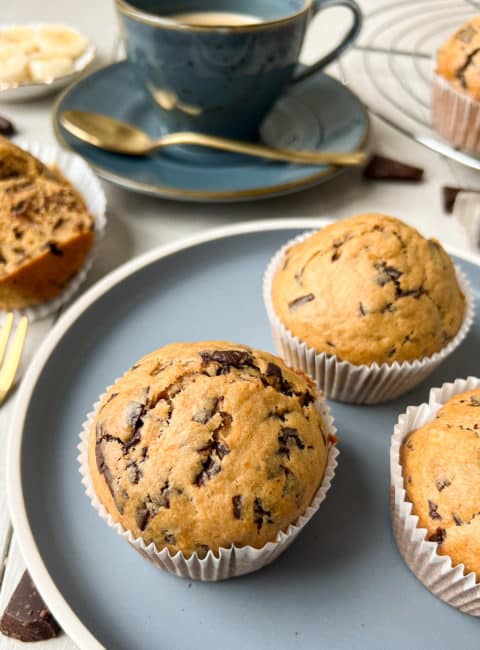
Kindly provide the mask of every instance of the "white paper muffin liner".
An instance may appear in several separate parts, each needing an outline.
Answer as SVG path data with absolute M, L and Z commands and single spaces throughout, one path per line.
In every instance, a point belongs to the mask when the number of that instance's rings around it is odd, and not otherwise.
M 69 180 L 85 201 L 89 212 L 93 218 L 95 239 L 93 246 L 87 255 L 82 267 L 57 297 L 49 301 L 20 310 L 12 310 L 17 314 L 26 315 L 30 322 L 42 319 L 58 311 L 60 307 L 71 299 L 84 281 L 93 262 L 99 242 L 104 232 L 106 224 L 106 218 L 105 214 L 106 204 L 105 195 L 99 181 L 85 161 L 78 156 L 64 151 L 54 144 L 44 144 L 37 142 L 28 142 L 15 138 L 14 143 L 40 160 L 48 166 L 56 165 L 65 177 Z
M 166 547 L 159 552 L 153 542 L 148 545 L 140 538 L 136 538 L 110 515 L 97 497 L 90 474 L 88 460 L 88 447 L 89 433 L 97 410 L 110 385 L 93 406 L 93 410 L 88 414 L 80 434 L 79 453 L 78 458 L 83 485 L 92 505 L 102 519 L 137 551 L 156 566 L 178 576 L 203 581 L 218 581 L 240 576 L 256 571 L 271 563 L 286 550 L 317 511 L 328 493 L 336 470 L 339 452 L 335 444 L 330 444 L 324 475 L 320 486 L 306 512 L 285 530 L 279 532 L 275 541 L 269 542 L 259 549 L 251 546 L 240 547 L 220 548 L 218 558 L 210 549 L 205 558 L 199 559 L 197 552 L 187 558 L 179 550 L 173 557 Z M 336 434 L 336 428 L 328 407 L 322 394 L 318 390 L 315 405 L 322 418 L 327 438 Z
M 432 121 L 434 129 L 439 133 L 456 148 L 475 153 L 480 153 L 480 103 L 468 95 L 456 89 L 449 81 L 439 74 L 435 73 L 433 77 L 432 96 Z
M 451 557 L 437 554 L 438 543 L 426 540 L 427 530 L 418 526 L 418 516 L 412 514 L 413 504 L 407 500 L 400 460 L 400 450 L 402 442 L 409 433 L 433 420 L 440 407 L 452 397 L 460 393 L 480 387 L 480 379 L 471 377 L 465 379 L 458 379 L 452 383 L 446 383 L 440 388 L 435 388 L 430 391 L 429 402 L 409 407 L 405 413 L 400 415 L 392 437 L 390 453 L 391 481 L 391 512 L 394 535 L 400 552 L 408 566 L 420 581 L 435 595 L 445 602 L 465 613 L 475 616 L 480 616 L 480 585 L 474 573 L 464 574 L 465 568 L 463 564 L 452 566 Z
M 270 323 L 274 342 L 279 353 L 289 366 L 301 369 L 314 379 L 327 398 L 347 403 L 364 404 L 373 404 L 392 400 L 409 391 L 422 381 L 449 355 L 459 346 L 466 336 L 472 324 L 474 316 L 474 302 L 473 293 L 466 277 L 461 270 L 455 267 L 458 283 L 466 299 L 466 307 L 464 320 L 457 334 L 443 349 L 429 357 L 412 361 L 365 365 L 356 365 L 346 361 L 340 361 L 335 356 L 322 352 L 318 352 L 290 332 L 277 315 L 274 309 L 272 299 L 272 287 L 274 275 L 281 265 L 288 249 L 311 236 L 312 232 L 307 232 L 291 240 L 276 253 L 268 265 L 264 278 L 263 292 L 265 306 Z

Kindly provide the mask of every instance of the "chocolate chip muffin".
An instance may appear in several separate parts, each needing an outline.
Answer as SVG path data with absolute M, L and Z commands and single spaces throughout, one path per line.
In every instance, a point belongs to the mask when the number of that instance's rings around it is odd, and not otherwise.
M 55 298 L 79 271 L 94 242 L 94 222 L 82 198 L 68 180 L 64 178 L 58 170 L 51 169 L 27 152 L 5 139 L 0 139 L 0 309 L 20 309 L 41 303 Z
M 480 137 L 477 120 L 480 110 L 480 16 L 476 16 L 458 29 L 438 51 L 436 71 L 433 88 L 433 124 L 440 133 L 455 146 L 475 152 L 480 150 Z
M 286 367 L 282 361 L 272 355 L 241 345 L 219 342 L 170 344 L 144 357 L 110 388 L 99 405 L 89 433 L 88 464 L 95 493 L 113 519 L 147 544 L 153 542 L 159 551 L 167 547 L 172 555 L 180 550 L 187 558 L 195 553 L 202 559 L 210 549 L 216 555 L 220 548 L 252 546 L 258 548 L 275 539 L 309 507 L 322 481 L 330 444 L 322 417 L 315 407 L 316 387 L 307 377 Z
M 329 225 L 287 250 L 273 277 L 271 288 L 271 299 L 274 312 L 288 331 L 315 351 L 358 365 L 386 364 L 424 359 L 443 349 L 455 336 L 464 321 L 466 302 L 458 283 L 453 263 L 438 241 L 424 238 L 419 232 L 398 219 L 380 214 L 364 214 Z
M 438 554 L 451 556 L 453 566 L 463 563 L 467 573 L 474 572 L 480 581 L 480 388 L 456 395 L 439 410 L 434 420 L 408 435 L 401 448 L 401 461 L 407 499 L 413 503 L 414 513 L 419 517 L 418 526 L 427 529 L 427 539 L 438 543 Z

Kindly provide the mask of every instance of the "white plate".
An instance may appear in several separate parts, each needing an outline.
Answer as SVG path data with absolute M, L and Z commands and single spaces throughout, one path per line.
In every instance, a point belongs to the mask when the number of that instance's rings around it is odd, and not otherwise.
M 19 102 L 45 96 L 60 90 L 68 85 L 84 72 L 93 61 L 95 57 L 95 46 L 91 43 L 89 43 L 84 53 L 73 62 L 73 72 L 56 78 L 50 82 L 25 82 L 18 84 L 5 87 L 0 84 L 0 102 Z M 31 27 L 36 29 L 51 23 L 35 22 L 30 23 L 6 24 L 0 25 L 0 33 L 4 30 L 14 27 Z M 76 33 L 85 36 L 79 30 L 69 25 L 62 23 L 62 25 Z

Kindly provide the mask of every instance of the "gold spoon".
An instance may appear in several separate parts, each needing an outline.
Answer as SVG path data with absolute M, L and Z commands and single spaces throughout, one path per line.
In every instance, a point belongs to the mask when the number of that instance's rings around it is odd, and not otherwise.
M 191 132 L 178 132 L 164 135 L 157 139 L 153 139 L 145 132 L 133 126 L 98 113 L 72 110 L 62 112 L 61 121 L 64 128 L 78 138 L 94 146 L 121 154 L 140 156 L 150 154 L 159 149 L 177 145 L 195 145 L 270 159 L 304 164 L 346 166 L 358 166 L 365 160 L 366 154 L 361 151 L 347 153 L 300 151 L 268 147 L 264 145 L 234 140 L 221 137 Z

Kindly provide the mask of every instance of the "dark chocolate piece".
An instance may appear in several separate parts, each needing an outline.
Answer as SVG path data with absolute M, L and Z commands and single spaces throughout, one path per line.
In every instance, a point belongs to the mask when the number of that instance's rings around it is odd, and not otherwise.
M 367 164 L 364 170 L 364 178 L 378 180 L 405 181 L 411 181 L 418 182 L 422 180 L 424 175 L 424 170 L 420 168 L 403 163 L 383 156 L 373 155 Z
M 56 637 L 62 630 L 43 601 L 35 587 L 28 572 L 25 571 L 5 610 L 0 622 L 0 630 L 4 635 L 21 641 L 28 642 L 47 640 Z
M 16 129 L 12 122 L 3 116 L 0 116 L 0 135 L 7 137 L 12 136 L 16 134 Z
M 442 187 L 443 201 L 443 206 L 446 213 L 451 214 L 453 211 L 455 201 L 458 193 L 463 192 L 469 192 L 480 193 L 480 190 L 471 188 L 465 188 L 449 186 Z

